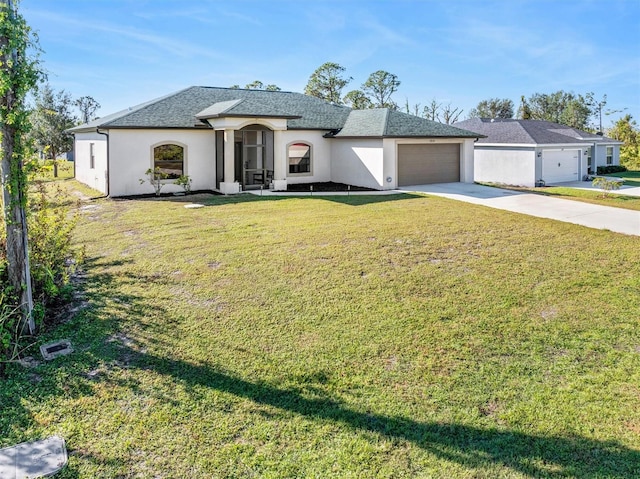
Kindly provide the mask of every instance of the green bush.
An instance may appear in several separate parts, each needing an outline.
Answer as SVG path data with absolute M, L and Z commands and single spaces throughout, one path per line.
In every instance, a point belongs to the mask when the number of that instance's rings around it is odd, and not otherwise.
M 626 172 L 627 170 L 628 169 L 624 166 L 620 165 L 609 165 L 605 166 L 598 166 L 597 169 L 597 173 L 598 175 L 609 174 L 613 173 Z
M 70 213 L 68 205 L 60 203 L 54 203 L 53 199 L 65 197 L 63 191 L 58 187 L 47 189 L 44 183 L 37 183 L 29 198 L 28 210 L 29 208 L 28 221 L 31 270 L 33 283 L 34 299 L 45 307 L 59 300 L 69 281 L 69 276 L 73 271 L 79 255 L 72 245 L 72 234 L 77 221 L 77 216 Z
M 27 208 L 28 236 L 34 306 L 33 316 L 39 326 L 45 323 L 47 310 L 59 302 L 70 299 L 66 296 L 70 291 L 69 279 L 75 267 L 81 259 L 81 253 L 72 244 L 72 236 L 76 223 L 76 215 L 71 213 L 68 205 L 63 199 L 67 197 L 60 188 L 40 181 L 35 183 L 30 189 Z M 0 219 L 0 374 L 5 362 L 12 359 L 18 351 L 19 333 L 16 328 L 19 323 L 20 307 L 9 285 L 7 269 L 6 246 L 6 229 L 1 217 Z

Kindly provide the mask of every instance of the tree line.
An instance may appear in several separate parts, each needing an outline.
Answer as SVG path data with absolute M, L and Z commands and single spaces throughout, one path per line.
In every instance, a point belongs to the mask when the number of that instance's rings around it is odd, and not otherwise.
M 491 98 L 482 100 L 466 114 L 466 118 L 516 119 L 546 120 L 589 132 L 606 134 L 614 139 L 624 142 L 620 152 L 621 163 L 629 168 L 640 168 L 640 131 L 636 122 L 629 114 L 617 120 L 613 126 L 605 130 L 602 123 L 603 115 L 608 116 L 624 111 L 607 109 L 607 94 L 598 99 L 593 92 L 582 94 L 560 90 L 552 93 L 534 93 L 527 97 L 522 94 L 517 110 L 513 101 L 507 98 Z M 396 74 L 381 70 L 372 73 L 360 87 L 343 94 L 343 90 L 354 80 L 351 76 L 346 75 L 346 68 L 334 62 L 326 62 L 316 69 L 310 76 L 304 90 L 305 94 L 339 105 L 345 105 L 355 109 L 386 108 L 399 109 L 398 104 L 391 98 L 401 84 Z M 419 103 L 412 104 L 406 98 L 404 108 L 407 113 L 434 121 L 451 124 L 461 119 L 464 109 L 433 99 L 424 106 Z M 264 86 L 259 80 L 246 85 L 246 89 L 281 90 L 275 85 Z M 237 84 L 231 88 L 240 88 Z
M 630 145 L 637 145 L 639 136 L 637 124 L 630 115 L 620 118 L 613 127 L 604 131 L 602 121 L 604 117 L 623 111 L 606 109 L 607 95 L 597 98 L 593 92 L 582 94 L 560 90 L 552 93 L 534 93 L 527 97 L 522 94 L 517 110 L 512 99 L 504 98 L 491 98 L 482 100 L 466 114 L 466 118 L 521 119 L 544 120 L 565 125 L 585 131 L 605 133 Z M 46 83 L 35 95 L 35 103 L 30 112 L 32 127 L 30 137 L 43 158 L 54 159 L 72 148 L 72 136 L 63 133 L 66 129 L 95 119 L 95 113 L 100 107 L 99 103 L 89 95 L 74 99 L 64 90 L 56 92 Z M 399 110 L 399 106 L 392 97 L 402 83 L 396 75 L 384 70 L 378 70 L 370 74 L 360 87 L 343 93 L 354 78 L 346 74 L 346 68 L 336 62 L 325 62 L 311 74 L 304 89 L 305 94 L 339 105 L 343 105 L 356 109 L 389 108 Z M 454 105 L 433 99 L 425 105 L 419 103 L 411 104 L 406 98 L 403 110 L 416 116 L 448 124 L 452 124 L 462 119 L 463 109 Z M 281 91 L 280 87 L 274 84 L 265 84 L 259 79 L 245 85 L 244 89 L 272 91 Z M 629 164 L 637 155 L 637 146 L 624 147 L 621 155 Z M 229 87 L 238 90 L 240 85 L 236 84 Z

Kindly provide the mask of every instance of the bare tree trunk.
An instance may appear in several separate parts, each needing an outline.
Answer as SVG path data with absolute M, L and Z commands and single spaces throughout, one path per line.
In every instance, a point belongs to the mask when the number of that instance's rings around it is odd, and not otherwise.
M 21 133 L 9 122 L 4 117 L 0 124 L 0 133 L 2 137 L 2 147 L 0 167 L 3 195 L 3 210 L 6 229 L 7 267 L 9 280 L 24 312 L 24 319 L 23 330 L 28 324 L 30 333 L 35 333 L 35 326 L 31 314 L 33 307 L 31 292 L 31 282 L 28 255 L 26 218 L 23 205 L 23 190 L 25 186 L 22 181 L 22 158 L 14 158 L 14 149 L 17 136 Z M 0 99 L 0 104 L 9 112 L 20 106 L 16 97 L 14 85 L 16 74 L 15 70 L 18 60 L 15 50 L 6 54 L 10 39 L 0 35 L 0 46 L 3 53 L 0 57 L 0 64 L 8 76 L 11 85 Z M 11 13 L 13 9 L 11 0 L 0 0 L 0 8 L 8 8 Z

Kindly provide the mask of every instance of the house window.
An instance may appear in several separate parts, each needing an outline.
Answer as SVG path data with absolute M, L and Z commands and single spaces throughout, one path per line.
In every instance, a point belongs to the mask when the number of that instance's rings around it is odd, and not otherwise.
M 611 146 L 607 146 L 606 149 L 606 165 L 612 165 L 613 163 L 613 147 Z
M 153 163 L 154 169 L 158 168 L 167 175 L 165 179 L 176 179 L 184 174 L 184 149 L 182 146 L 175 144 L 164 144 L 153 148 Z
M 294 143 L 288 146 L 288 154 L 289 174 L 311 174 L 311 145 L 304 143 Z
M 90 143 L 90 166 L 89 164 L 90 169 L 95 169 L 95 145 L 94 143 Z

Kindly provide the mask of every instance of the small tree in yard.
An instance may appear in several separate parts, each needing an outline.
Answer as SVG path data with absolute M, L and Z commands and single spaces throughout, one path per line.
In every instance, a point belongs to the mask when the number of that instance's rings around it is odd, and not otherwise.
M 156 169 L 149 168 L 145 173 L 148 179 L 147 180 L 139 179 L 140 184 L 143 184 L 148 181 L 153 187 L 155 191 L 155 196 L 160 196 L 161 190 L 165 184 L 164 180 L 165 180 L 170 176 L 164 172 L 158 167 L 154 168 Z
M 592 183 L 593 186 L 602 189 L 602 197 L 604 198 L 608 197 L 611 191 L 620 189 L 623 183 L 623 180 L 612 178 L 600 177 L 596 177 Z

